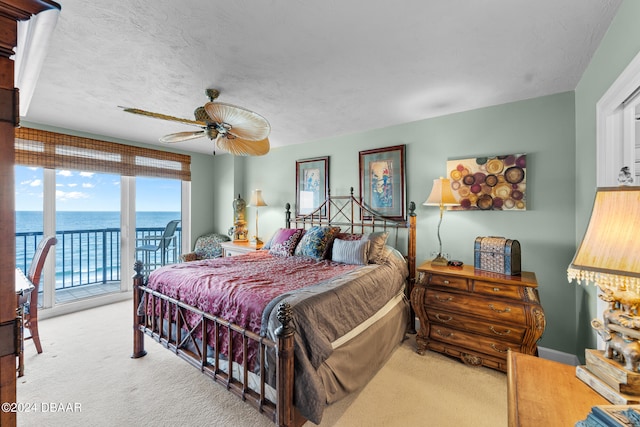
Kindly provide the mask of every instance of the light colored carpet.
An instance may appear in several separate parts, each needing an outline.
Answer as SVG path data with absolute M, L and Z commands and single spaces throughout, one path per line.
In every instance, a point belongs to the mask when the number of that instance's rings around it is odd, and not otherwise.
M 25 343 L 25 377 L 19 378 L 17 388 L 18 402 L 35 411 L 18 414 L 18 426 L 235 426 L 274 426 L 267 418 L 149 338 L 145 338 L 146 356 L 140 359 L 131 359 L 132 343 L 131 302 L 125 301 L 73 314 L 42 320 L 39 327 L 44 352 L 38 356 L 31 341 Z M 364 389 L 338 402 L 326 410 L 321 426 L 507 426 L 507 400 L 506 375 L 486 368 L 474 368 L 433 352 L 421 356 L 416 354 L 414 337 L 410 336 Z M 59 412 L 60 405 L 71 412 Z

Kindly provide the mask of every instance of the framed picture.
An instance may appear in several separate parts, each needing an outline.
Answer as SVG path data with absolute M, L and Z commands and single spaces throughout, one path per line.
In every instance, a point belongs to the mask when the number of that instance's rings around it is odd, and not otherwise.
M 526 154 L 508 154 L 510 155 L 479 157 L 475 158 L 447 160 L 447 172 L 451 182 L 451 188 L 455 198 L 460 202 L 460 206 L 450 208 L 454 210 L 494 210 L 525 211 L 527 206 L 526 199 L 526 183 L 527 179 Z
M 406 220 L 405 205 L 406 192 L 405 183 L 405 144 L 382 148 L 363 151 L 359 151 L 360 191 L 360 196 L 363 202 L 369 207 L 380 214 L 396 220 Z
M 305 215 L 309 214 L 316 210 L 325 200 L 327 196 L 329 187 L 328 171 L 329 161 L 329 156 L 296 161 L 296 216 Z M 326 217 L 326 209 L 321 213 L 321 217 Z

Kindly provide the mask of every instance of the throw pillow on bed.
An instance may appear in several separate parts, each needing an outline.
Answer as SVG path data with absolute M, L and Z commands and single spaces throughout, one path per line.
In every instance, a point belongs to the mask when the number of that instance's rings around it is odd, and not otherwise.
M 356 240 L 351 241 L 338 239 L 336 238 L 333 243 L 332 254 L 331 259 L 335 262 L 347 264 L 362 265 L 368 264 L 368 260 L 370 241 Z
M 335 237 L 340 231 L 340 227 L 318 226 L 313 226 L 307 230 L 295 249 L 294 256 L 306 256 L 318 259 L 326 259 L 330 253 L 331 245 Z
M 282 256 L 289 256 L 293 255 L 294 250 L 304 232 L 302 229 L 281 229 L 276 232 L 271 240 L 270 245 L 269 253 L 273 255 Z
M 363 238 L 363 234 L 361 234 L 345 233 L 341 232 L 336 235 L 336 239 L 345 240 L 347 241 L 360 240 Z
M 262 250 L 269 250 L 271 247 L 271 243 L 273 239 L 283 228 L 278 228 L 271 236 L 263 245 L 261 249 Z
M 362 241 L 370 241 L 369 254 L 369 263 L 378 263 L 382 261 L 383 250 L 387 240 L 389 234 L 388 230 L 384 232 L 375 232 L 366 234 L 362 237 Z

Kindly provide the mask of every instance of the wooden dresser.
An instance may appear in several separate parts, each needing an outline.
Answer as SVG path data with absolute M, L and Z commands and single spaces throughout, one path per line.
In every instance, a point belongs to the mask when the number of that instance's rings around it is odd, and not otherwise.
M 428 261 L 417 268 L 418 280 L 411 293 L 411 303 L 421 324 L 416 337 L 417 351 L 421 355 L 427 349 L 458 357 L 467 365 L 484 366 L 507 372 L 507 355 L 509 350 L 532 355 L 537 355 L 537 342 L 545 330 L 545 316 L 539 301 L 535 273 L 523 272 L 518 276 L 509 276 L 477 270 L 473 266 L 453 267 L 434 267 Z

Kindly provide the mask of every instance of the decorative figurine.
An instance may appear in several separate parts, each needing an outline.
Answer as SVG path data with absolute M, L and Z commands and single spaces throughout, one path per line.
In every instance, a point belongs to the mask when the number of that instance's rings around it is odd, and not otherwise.
M 246 227 L 245 215 L 246 207 L 246 203 L 241 197 L 239 193 L 237 199 L 234 200 L 232 205 L 234 210 L 234 226 L 230 228 L 228 233 L 233 241 L 248 241 L 248 231 Z

